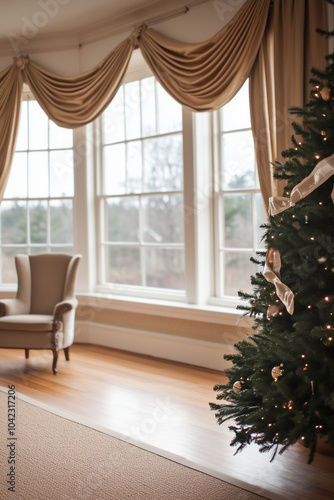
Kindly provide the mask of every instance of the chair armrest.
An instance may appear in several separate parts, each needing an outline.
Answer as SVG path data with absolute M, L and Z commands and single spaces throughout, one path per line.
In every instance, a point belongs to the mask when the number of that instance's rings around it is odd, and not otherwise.
M 53 313 L 54 319 L 54 325 L 58 325 L 61 320 L 62 322 L 62 318 L 65 313 L 71 311 L 72 309 L 76 309 L 78 303 L 77 299 L 73 298 L 72 299 L 68 299 L 60 302 L 55 305 Z
M 0 317 L 5 316 L 23 314 L 27 314 L 29 313 L 29 309 L 26 303 L 25 303 L 21 300 L 17 298 L 12 298 L 10 299 L 4 299 L 0 301 Z
M 58 347 L 58 333 L 61 328 L 63 329 L 63 335 L 62 346 L 67 347 L 73 343 L 74 331 L 74 323 L 75 311 L 77 307 L 78 303 L 77 298 L 70 298 L 56 304 L 54 310 L 54 314 L 52 336 L 52 342 Z

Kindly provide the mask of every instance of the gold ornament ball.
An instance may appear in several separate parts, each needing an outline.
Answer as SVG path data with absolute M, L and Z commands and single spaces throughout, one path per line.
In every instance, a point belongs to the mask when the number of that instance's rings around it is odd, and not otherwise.
M 331 96 L 330 97 L 331 91 L 329 87 L 323 87 L 321 91 L 320 92 L 322 99 L 326 101 L 329 101 Z
M 240 381 L 236 381 L 233 385 L 233 391 L 236 393 L 240 392 L 242 389 L 242 383 Z
M 271 372 L 271 374 L 275 381 L 277 381 L 279 377 L 281 377 L 283 374 L 284 370 L 279 366 L 274 366 Z

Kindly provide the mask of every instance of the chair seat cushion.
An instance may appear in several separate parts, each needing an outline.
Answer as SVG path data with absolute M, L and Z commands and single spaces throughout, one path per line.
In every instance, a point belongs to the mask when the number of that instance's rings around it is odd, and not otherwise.
M 53 315 L 25 314 L 27 315 L 16 315 L 6 316 L 0 317 L 0 330 L 26 331 L 45 332 L 52 330 L 53 320 Z

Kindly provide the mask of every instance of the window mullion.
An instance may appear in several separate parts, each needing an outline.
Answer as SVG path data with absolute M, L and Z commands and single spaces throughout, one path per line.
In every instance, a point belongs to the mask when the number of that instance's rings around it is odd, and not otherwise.
M 197 216 L 195 203 L 195 193 L 196 189 L 195 182 L 193 140 L 193 128 L 192 113 L 183 107 L 183 152 L 184 174 L 183 180 L 184 192 L 184 221 L 185 263 L 185 271 L 186 295 L 188 303 L 197 303 L 198 299 L 197 295 L 198 291 L 197 274 L 196 272 L 197 262 L 196 228 L 195 228 Z
M 144 225 L 143 202 L 143 197 L 141 194 L 139 197 L 139 244 L 140 260 L 141 278 L 142 286 L 146 286 L 146 275 L 145 250 L 146 252 L 144 245 Z
M 223 247 L 224 243 L 224 234 L 221 229 L 223 226 L 222 215 L 224 212 L 223 201 L 222 182 L 223 180 L 220 166 L 222 159 L 221 143 L 222 141 L 221 133 L 220 114 L 219 112 L 212 113 L 211 127 L 213 158 L 213 194 L 214 198 L 213 209 L 213 223 L 214 259 L 214 263 L 213 276 L 214 286 L 212 290 L 212 296 L 221 296 L 223 293 L 223 275 L 224 267 L 222 263 L 224 259 Z
M 50 251 L 51 243 L 51 214 L 50 199 L 48 199 L 47 202 L 47 247 L 48 251 Z
M 30 254 L 31 241 L 30 234 L 30 203 L 27 199 L 26 202 L 26 216 L 27 234 L 27 253 Z
M 255 191 L 253 190 L 251 194 L 252 214 L 252 230 L 253 248 L 254 253 L 257 249 L 257 245 L 256 224 L 256 210 L 255 195 Z

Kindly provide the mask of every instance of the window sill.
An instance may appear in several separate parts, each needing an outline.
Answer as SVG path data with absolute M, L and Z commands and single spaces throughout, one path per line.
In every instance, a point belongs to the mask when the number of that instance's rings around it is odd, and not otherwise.
M 11 298 L 15 297 L 17 292 L 17 285 L 13 284 L 4 284 L 0 286 L 0 299 Z
M 211 304 L 205 305 L 188 304 L 180 301 L 176 301 L 128 296 L 114 294 L 98 293 L 90 293 L 78 292 L 76 296 L 79 302 L 80 306 L 93 307 L 97 312 L 103 309 L 128 312 L 158 316 L 225 325 L 236 326 L 242 326 L 251 328 L 253 324 L 253 319 L 248 316 L 242 316 L 243 312 L 236 309 L 236 301 L 231 301 L 231 306 L 221 305 L 218 300 L 213 299 Z M 8 298 L 16 296 L 16 285 L 0 289 L 0 299 Z
M 97 311 L 103 309 L 128 312 L 166 317 L 217 324 L 239 326 L 241 321 L 243 326 L 252 328 L 253 320 L 249 317 L 242 317 L 242 311 L 238 311 L 235 307 L 226 307 L 215 305 L 197 305 L 174 301 L 159 300 L 110 294 L 94 293 L 76 293 L 80 306 L 94 307 Z

